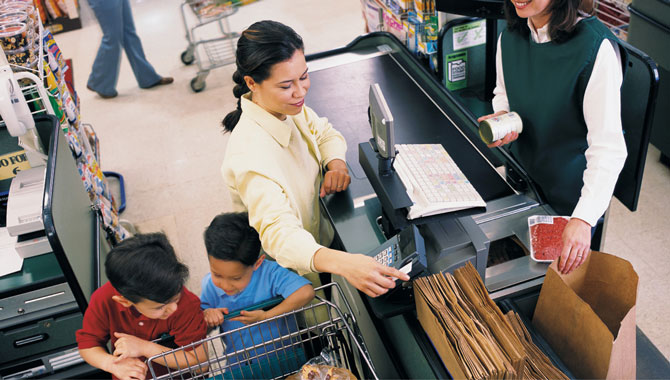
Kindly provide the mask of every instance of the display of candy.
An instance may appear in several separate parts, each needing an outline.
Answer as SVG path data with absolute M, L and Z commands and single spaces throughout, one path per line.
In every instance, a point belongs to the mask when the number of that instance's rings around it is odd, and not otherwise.
M 48 62 L 58 82 L 62 81 L 62 76 L 66 69 L 66 65 L 61 52 L 52 34 L 48 30 L 43 33 L 43 42 L 48 58 Z
M 69 123 L 72 127 L 79 118 L 79 114 L 72 98 L 68 91 L 66 86 L 58 86 L 61 92 L 64 109 Z
M 123 240 L 129 236 L 129 234 L 125 228 L 120 225 L 118 215 L 111 203 L 108 199 L 103 198 L 99 198 L 95 203 L 103 220 L 103 224 L 108 231 L 112 231 L 115 237 L 119 241 Z
M 50 101 L 54 110 L 55 115 L 59 120 L 61 127 L 65 133 L 68 131 L 68 127 L 61 99 L 61 95 L 59 91 L 57 82 L 51 70 L 49 65 L 43 60 L 43 66 L 45 82 L 46 86 L 50 96 Z
M 31 31 L 38 32 L 40 22 L 38 14 L 32 3 L 19 1 L 21 2 L 7 2 L 0 7 L 0 13 L 9 13 L 19 11 L 26 12 L 30 20 L 28 27 L 32 30 Z
M 0 45 L 3 50 L 15 50 L 23 48 L 28 45 L 28 38 L 27 27 L 25 23 L 18 23 L 6 24 L 0 25 Z
M 29 62 L 34 62 L 36 58 L 35 49 L 34 45 L 29 45 L 18 49 L 12 50 L 5 49 L 4 53 L 6 56 L 8 63 L 11 65 L 28 66 Z
M 77 158 L 81 156 L 82 152 L 82 148 L 78 138 L 75 133 L 71 132 L 73 131 L 68 131 L 65 135 L 67 141 L 69 146 L 72 151 L 75 158 Z
M 99 140 L 91 124 L 82 124 L 83 128 L 81 129 L 83 130 L 86 137 L 95 157 L 98 157 L 97 152 L 99 152 Z
M 93 200 L 95 199 L 95 193 L 93 188 L 93 184 L 90 177 L 90 173 L 86 164 L 82 162 L 78 162 L 77 168 L 79 173 L 85 189 L 89 195 L 90 199 Z
M 11 64 L 42 72 L 43 83 L 48 91 L 48 100 L 39 98 L 31 99 L 32 104 L 40 105 L 42 112 L 46 106 L 43 102 L 49 102 L 56 116 L 59 120 L 67 142 L 76 161 L 76 165 L 84 187 L 92 203 L 96 205 L 102 218 L 104 229 L 108 235 L 108 239 L 119 242 L 130 235 L 119 223 L 119 218 L 109 184 L 97 162 L 98 142 L 96 134 L 89 125 L 84 126 L 81 122 L 79 97 L 76 92 L 68 87 L 64 77 L 68 67 L 52 34 L 47 29 L 38 39 L 31 31 L 28 25 L 32 24 L 31 13 L 37 15 L 34 8 L 28 9 L 23 2 L 8 4 L 0 1 L 0 43 Z M 23 87 L 29 87 L 32 83 L 22 83 Z
M 18 23 L 23 23 L 28 24 L 28 14 L 24 11 L 16 10 L 12 10 L 14 11 L 7 12 L 0 14 L 0 24 L 10 24 L 20 22 Z

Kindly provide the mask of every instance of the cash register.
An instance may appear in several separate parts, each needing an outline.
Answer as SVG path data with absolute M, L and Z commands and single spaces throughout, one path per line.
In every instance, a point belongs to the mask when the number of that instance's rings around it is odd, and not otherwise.
M 527 216 L 552 212 L 534 200 L 521 194 L 514 194 L 485 202 L 455 161 L 444 149 L 441 144 L 395 144 L 396 121 L 379 83 L 372 83 L 369 92 L 369 120 L 372 137 L 368 142 L 359 143 L 359 162 L 382 207 L 381 223 L 386 237 L 393 239 L 403 235 L 412 236 L 410 231 L 417 230 L 421 236 L 421 246 L 426 245 L 423 271 L 414 271 L 413 275 L 444 272 L 451 272 L 469 261 L 476 267 L 492 293 L 542 277 L 546 271 L 546 264 L 539 264 L 530 260 L 528 256 Z M 412 303 L 399 301 L 404 307 L 381 307 L 374 309 L 378 317 L 386 317 L 403 312 L 412 307 Z M 375 256 L 375 252 L 385 252 L 379 247 L 367 254 Z M 395 266 L 402 268 L 398 261 Z

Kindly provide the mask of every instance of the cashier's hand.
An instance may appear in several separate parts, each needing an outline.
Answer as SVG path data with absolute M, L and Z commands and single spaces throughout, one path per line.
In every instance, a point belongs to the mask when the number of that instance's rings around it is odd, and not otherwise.
M 143 380 L 146 378 L 147 366 L 144 362 L 136 358 L 129 358 L 118 360 L 115 357 L 114 361 L 108 369 L 110 373 L 120 380 Z
M 151 345 L 151 342 L 144 340 L 132 335 L 122 333 L 114 332 L 114 334 L 117 339 L 114 344 L 114 351 L 112 355 L 116 357 L 116 361 L 120 362 L 124 359 L 131 358 L 137 358 L 145 355 L 147 345 Z
M 218 326 L 222 324 L 224 320 L 224 314 L 229 314 L 228 308 L 210 308 L 203 310 L 203 316 L 205 321 L 209 327 L 214 327 Z
M 590 253 L 591 235 L 591 226 L 583 220 L 576 218 L 571 218 L 567 224 L 562 235 L 563 247 L 559 260 L 558 267 L 562 274 L 567 274 L 580 266 L 587 258 Z
M 339 159 L 334 159 L 327 164 L 327 172 L 325 173 L 323 182 L 320 191 L 320 197 L 323 197 L 327 195 L 346 190 L 351 181 L 346 164 L 345 162 Z
M 232 321 L 237 321 L 241 322 L 246 325 L 260 321 L 266 319 L 266 311 L 262 310 L 253 310 L 249 311 L 245 310 L 240 311 L 240 316 L 230 319 Z
M 372 257 L 360 254 L 350 254 L 344 265 L 342 276 L 350 283 L 359 290 L 371 297 L 376 297 L 386 293 L 391 289 L 395 287 L 395 281 L 391 278 L 397 278 L 405 281 L 409 281 L 409 276 L 392 267 L 385 266 L 380 264 Z
M 517 139 L 519 135 L 518 132 L 511 132 L 506 134 L 503 138 L 492 143 L 487 145 L 489 148 L 493 148 L 508 144 Z M 478 123 L 493 117 L 499 116 L 508 112 L 503 110 L 504 111 L 499 111 L 495 113 L 479 117 L 477 120 Z

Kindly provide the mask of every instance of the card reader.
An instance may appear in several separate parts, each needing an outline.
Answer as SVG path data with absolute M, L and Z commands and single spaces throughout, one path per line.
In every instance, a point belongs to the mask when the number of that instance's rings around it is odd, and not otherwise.
M 427 263 L 424 240 L 418 229 L 415 225 L 410 225 L 396 235 L 366 254 L 374 258 L 383 265 L 390 266 L 395 268 L 409 275 L 410 279 L 414 278 L 427 272 Z

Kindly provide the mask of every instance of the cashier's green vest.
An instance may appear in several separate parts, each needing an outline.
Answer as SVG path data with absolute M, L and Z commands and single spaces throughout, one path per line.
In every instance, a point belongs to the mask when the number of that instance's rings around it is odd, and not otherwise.
M 571 38 L 563 43 L 550 42 L 538 44 L 527 34 L 505 30 L 500 38 L 504 80 L 510 108 L 521 116 L 523 123 L 523 130 L 518 139 L 510 145 L 510 150 L 540 187 L 549 204 L 560 214 L 570 216 L 580 197 L 586 161 L 584 153 L 588 146 L 586 138 L 587 129 L 583 114 L 583 98 L 600 45 L 604 39 L 617 40 L 607 28 L 593 16 L 579 21 Z M 623 49 L 620 49 L 624 63 Z

